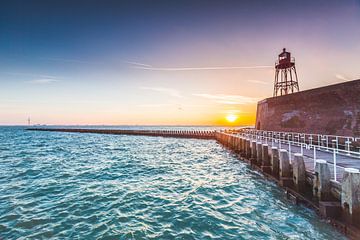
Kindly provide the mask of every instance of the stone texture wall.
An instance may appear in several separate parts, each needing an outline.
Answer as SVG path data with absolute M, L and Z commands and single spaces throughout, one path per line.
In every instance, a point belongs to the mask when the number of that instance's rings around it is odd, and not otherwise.
M 304 91 L 283 96 L 268 98 L 263 100 L 258 103 L 257 107 L 256 128 L 263 130 L 298 132 L 351 136 L 360 136 L 360 80 L 355 80 L 347 82 L 328 86 Z

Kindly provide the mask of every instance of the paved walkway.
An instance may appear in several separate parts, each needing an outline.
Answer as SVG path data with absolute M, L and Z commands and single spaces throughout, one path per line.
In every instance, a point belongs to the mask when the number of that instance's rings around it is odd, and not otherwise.
M 360 169 L 360 158 L 355 157 L 346 155 L 347 154 L 336 154 L 336 177 L 337 181 L 341 182 L 342 176 L 343 176 L 344 168 L 353 168 Z M 334 178 L 334 163 L 333 152 L 324 150 L 316 149 L 316 159 L 322 159 L 327 161 L 330 166 L 330 170 L 333 180 Z M 306 167 L 307 171 L 314 172 L 314 152 L 313 148 L 307 150 L 304 146 L 303 151 L 304 160 Z M 294 153 L 301 153 L 301 147 L 291 143 L 291 159 L 294 159 Z M 279 143 L 268 142 L 269 148 L 270 153 L 272 145 L 279 148 Z M 289 144 L 281 143 L 281 148 L 289 151 Z M 265 143 L 264 139 L 262 142 Z

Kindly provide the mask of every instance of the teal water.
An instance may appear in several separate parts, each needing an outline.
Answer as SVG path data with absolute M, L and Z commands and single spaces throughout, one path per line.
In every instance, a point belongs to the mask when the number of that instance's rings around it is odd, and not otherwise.
M 215 141 L 151 137 L 25 131 L 20 127 L 0 127 L 0 239 L 201 239 L 344 239 L 331 226 L 317 217 L 314 212 L 303 207 L 294 205 L 287 201 L 282 190 L 249 168 Z

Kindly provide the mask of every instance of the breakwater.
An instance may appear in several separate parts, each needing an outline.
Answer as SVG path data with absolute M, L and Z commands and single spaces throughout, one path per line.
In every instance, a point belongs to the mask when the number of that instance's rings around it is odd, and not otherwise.
M 265 143 L 256 139 L 249 135 L 247 137 L 229 132 L 216 132 L 215 137 L 218 141 L 239 155 L 240 159 L 249 163 L 255 169 L 262 172 L 266 177 L 275 182 L 286 190 L 287 197 L 295 203 L 302 203 L 312 208 L 323 217 L 329 220 L 331 224 L 341 231 L 347 236 L 352 239 L 359 239 L 360 235 L 360 174 L 359 170 L 354 168 L 345 168 L 340 182 L 332 180 L 328 159 L 317 159 L 314 166 L 313 171 L 309 171 L 306 167 L 303 154 L 299 153 L 294 153 L 292 161 L 287 150 L 269 143 Z
M 340 135 L 356 137 L 360 135 L 360 100 L 359 96 L 360 86 L 360 80 L 356 80 L 308 90 L 286 95 L 268 98 L 258 102 L 257 108 L 256 127 L 259 130 L 293 132 L 298 132 L 316 134 L 325 134 Z
M 269 179 L 277 183 L 286 190 L 286 195 L 290 200 L 296 204 L 304 204 L 313 209 L 323 217 L 329 220 L 331 224 L 341 231 L 347 236 L 353 239 L 358 239 L 360 235 L 359 229 L 360 203 L 359 195 L 360 179 L 360 173 L 358 169 L 352 168 L 344 168 L 343 175 L 340 182 L 332 180 L 328 159 L 316 159 L 313 169 L 307 168 L 304 156 L 301 152 L 295 153 L 293 155 L 279 145 L 272 144 L 258 140 L 249 134 L 243 134 L 242 131 L 235 132 L 227 131 L 190 131 L 156 130 L 112 130 L 90 129 L 77 129 L 33 128 L 27 130 L 42 131 L 51 131 L 106 134 L 135 135 L 188 138 L 209 139 L 214 139 L 237 154 L 240 159 L 248 163 L 255 169 L 261 172 Z
M 30 128 L 26 130 L 37 131 L 47 131 L 62 132 L 85 133 L 107 134 L 118 135 L 132 135 L 151 136 L 168 137 L 185 138 L 208 139 L 215 139 L 215 131 L 199 130 L 129 130 L 107 129 L 92 129 L 70 128 Z

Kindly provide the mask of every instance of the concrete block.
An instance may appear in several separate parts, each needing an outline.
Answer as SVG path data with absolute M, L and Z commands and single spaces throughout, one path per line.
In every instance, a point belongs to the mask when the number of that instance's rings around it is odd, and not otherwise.
M 271 166 L 272 174 L 277 177 L 279 177 L 279 152 L 277 147 L 272 147 L 271 152 Z
M 341 195 L 341 204 L 343 211 L 344 216 L 346 221 L 360 227 L 360 172 L 358 169 L 350 168 L 345 168 L 343 176 Z
M 256 161 L 257 165 L 260 165 L 261 167 L 262 161 L 262 144 L 261 142 L 257 142 L 256 145 L 256 150 L 257 154 L 256 157 Z
M 250 139 L 246 139 L 246 156 L 249 160 L 251 157 L 251 143 Z
M 242 137 L 240 137 L 240 153 L 244 154 L 245 152 L 245 139 Z
M 262 165 L 265 166 L 270 166 L 270 161 L 269 157 L 268 144 L 263 144 L 262 147 Z
M 293 180 L 295 189 L 299 192 L 304 192 L 305 190 L 306 172 L 305 165 L 303 157 L 303 155 L 299 153 L 295 153 L 294 156 L 294 158 L 292 162 L 293 170 Z
M 288 151 L 284 149 L 280 149 L 279 156 L 280 163 L 279 164 L 279 173 L 280 177 L 284 177 L 286 178 L 290 177 L 290 167 L 289 156 Z
M 240 151 L 240 138 L 237 136 L 236 135 L 234 142 L 235 140 L 235 144 L 234 149 L 236 153 L 239 153 Z
M 340 202 L 328 202 L 320 201 L 319 203 L 319 207 L 320 213 L 323 217 L 328 218 L 332 218 L 336 219 L 340 217 L 341 215 L 341 206 Z
M 313 181 L 313 195 L 317 197 L 320 201 L 324 201 L 329 200 L 329 199 L 331 195 L 331 184 L 330 182 L 331 176 L 329 167 L 326 161 L 320 159 L 316 161 L 315 168 L 315 173 Z
M 256 148 L 256 141 L 252 141 L 251 144 L 251 157 L 252 159 L 256 159 L 257 155 Z

